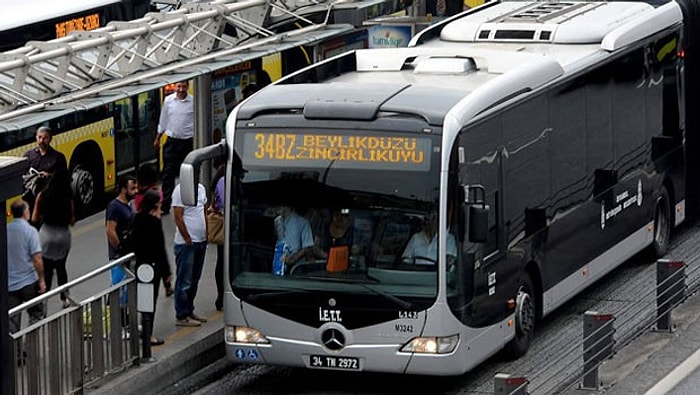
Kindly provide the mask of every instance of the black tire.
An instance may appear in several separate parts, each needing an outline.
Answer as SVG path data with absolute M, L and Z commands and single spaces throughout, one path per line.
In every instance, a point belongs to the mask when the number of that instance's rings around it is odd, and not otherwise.
M 653 240 L 651 248 L 653 254 L 655 258 L 661 258 L 667 253 L 670 241 L 672 225 L 671 220 L 671 211 L 669 195 L 666 188 L 662 188 L 662 193 L 656 200 L 654 210 L 654 229 Z
M 71 185 L 73 190 L 76 207 L 76 211 L 79 217 L 89 215 L 97 206 L 99 192 L 98 185 L 99 178 L 94 169 L 81 164 L 77 164 L 71 168 Z
M 529 348 L 535 332 L 537 319 L 537 296 L 531 279 L 529 275 L 525 273 L 521 279 L 516 299 L 515 318 L 515 336 L 506 346 L 504 350 L 506 355 L 510 358 L 515 359 L 525 354 Z

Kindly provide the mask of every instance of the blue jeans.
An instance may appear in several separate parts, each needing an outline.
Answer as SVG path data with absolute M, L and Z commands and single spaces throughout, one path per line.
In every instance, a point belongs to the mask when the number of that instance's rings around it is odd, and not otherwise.
M 184 319 L 192 315 L 194 308 L 194 300 L 196 296 L 198 288 L 198 283 L 202 273 L 207 245 L 207 241 L 201 242 L 194 242 L 189 246 L 185 244 L 174 244 L 174 250 L 176 265 L 176 275 L 174 299 L 174 304 L 177 320 Z

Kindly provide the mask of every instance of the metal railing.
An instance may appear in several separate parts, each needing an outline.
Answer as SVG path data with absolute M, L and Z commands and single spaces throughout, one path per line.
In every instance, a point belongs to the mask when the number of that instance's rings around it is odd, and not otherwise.
M 11 350 L 14 360 L 9 376 L 15 394 L 81 394 L 86 385 L 95 383 L 111 373 L 118 372 L 139 362 L 139 342 L 136 303 L 136 284 L 133 273 L 126 267 L 126 277 L 116 284 L 111 284 L 106 275 L 116 266 L 130 264 L 133 254 L 110 262 L 100 268 L 9 310 L 9 318 L 21 315 L 31 307 L 42 304 L 46 312 L 46 304 L 61 293 L 68 292 L 69 307 L 56 312 L 11 334 Z M 69 292 L 82 284 L 96 281 L 106 282 L 105 289 L 81 301 L 73 300 Z
M 675 325 L 671 318 L 672 311 L 700 289 L 700 255 L 696 252 L 682 260 L 671 260 L 661 259 L 656 261 L 656 286 L 648 286 L 644 292 L 635 295 L 636 301 L 624 304 L 622 309 L 602 313 L 594 312 L 587 312 L 581 315 L 583 326 L 583 336 L 559 352 L 560 357 L 551 359 L 542 365 L 532 375 L 500 373 L 494 377 L 494 394 L 549 393 L 561 393 L 577 389 L 597 391 L 601 389 L 602 384 L 598 375 L 598 369 L 603 363 L 644 333 L 650 331 L 673 332 Z

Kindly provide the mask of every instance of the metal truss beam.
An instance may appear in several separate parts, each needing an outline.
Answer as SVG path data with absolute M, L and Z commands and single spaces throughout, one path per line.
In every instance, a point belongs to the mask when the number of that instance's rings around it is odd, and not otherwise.
M 210 59 L 220 53 L 225 54 L 236 48 L 242 49 L 254 47 L 257 40 L 262 45 L 268 45 L 276 39 L 283 40 L 289 33 L 277 35 L 265 28 L 272 9 L 291 9 L 288 3 L 275 4 L 272 0 L 250 0 L 235 2 L 228 0 L 220 0 L 207 3 L 185 3 L 176 11 L 151 13 L 140 19 L 127 22 L 112 22 L 103 28 L 87 32 L 74 32 L 67 37 L 46 42 L 29 42 L 23 47 L 0 54 L 0 112 L 5 119 L 9 113 L 27 106 L 31 107 L 58 97 L 81 91 L 88 91 L 99 95 L 101 83 L 152 70 L 161 70 L 165 73 L 177 69 L 180 62 L 184 66 L 201 59 Z M 298 18 L 306 24 L 306 19 Z

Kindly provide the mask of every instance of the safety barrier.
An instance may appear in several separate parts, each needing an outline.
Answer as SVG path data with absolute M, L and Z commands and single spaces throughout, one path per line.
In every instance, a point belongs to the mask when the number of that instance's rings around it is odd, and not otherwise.
M 527 385 L 528 383 L 525 377 L 499 373 L 494 376 L 494 395 L 527 395 Z
M 10 310 L 9 317 L 23 316 L 27 309 L 39 305 L 45 306 L 49 301 L 64 292 L 68 292 L 69 307 L 60 310 L 11 334 L 11 352 L 16 362 L 8 375 L 16 394 L 55 394 L 82 393 L 86 385 L 97 382 L 109 374 L 117 372 L 139 362 L 139 338 L 137 329 L 136 296 L 136 283 L 132 272 L 126 268 L 126 278 L 113 286 L 107 277 L 113 267 L 130 263 L 133 253 L 121 258 L 110 262 L 100 268 Z M 82 301 L 73 300 L 71 291 L 82 284 L 99 280 L 107 285 L 103 290 Z
M 597 391 L 601 389 L 602 384 L 599 377 L 599 368 L 603 362 L 613 356 L 617 349 L 623 347 L 628 343 L 618 343 L 615 338 L 616 331 L 614 324 L 616 317 L 612 314 L 601 313 L 593 311 L 588 311 L 583 314 L 583 337 L 581 342 L 572 346 L 572 350 L 580 347 L 583 353 L 568 352 L 563 349 L 562 356 L 573 356 L 582 366 L 577 377 L 581 379 L 577 389 Z M 640 300 L 644 300 L 647 296 L 655 294 L 656 314 L 648 325 L 644 325 L 638 332 L 649 330 L 672 332 L 675 328 L 672 319 L 672 310 L 686 299 L 688 288 L 686 284 L 687 275 L 685 271 L 687 266 L 685 262 L 659 259 L 656 264 L 656 287 L 649 290 L 649 295 L 640 295 Z M 516 395 L 529 393 L 527 387 L 529 382 L 524 375 L 516 375 L 499 373 L 494 376 L 494 395 Z M 561 371 L 564 364 L 570 364 L 575 362 L 563 363 L 563 359 L 558 359 L 543 367 L 541 371 L 545 371 L 555 366 L 560 366 Z M 566 381 L 556 392 L 564 391 L 570 384 Z M 638 314 L 637 307 L 623 313 L 630 314 Z M 559 375 L 559 379 L 564 380 L 572 378 Z

